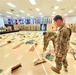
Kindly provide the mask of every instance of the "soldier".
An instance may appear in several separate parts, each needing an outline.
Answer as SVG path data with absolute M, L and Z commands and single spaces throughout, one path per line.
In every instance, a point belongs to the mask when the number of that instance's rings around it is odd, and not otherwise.
M 67 65 L 68 67 L 67 59 L 66 61 L 67 53 L 69 48 L 69 44 L 71 33 L 71 29 L 69 27 L 65 26 L 64 21 L 63 23 L 63 18 L 59 15 L 58 15 L 54 17 L 54 23 L 57 28 L 58 28 L 58 30 L 57 34 L 52 37 L 45 42 L 47 42 L 51 40 L 55 39 L 55 54 L 56 58 L 55 59 L 56 67 L 51 67 L 52 70 L 57 73 L 60 74 L 60 70 L 62 69 L 62 63 L 64 67 L 64 69 L 67 73 L 68 70 Z
M 45 61 L 45 59 L 44 59 L 47 56 L 47 54 L 49 52 L 47 48 L 49 43 L 49 40 L 47 40 L 51 38 L 56 35 L 56 32 L 50 31 L 50 32 L 45 32 L 43 34 L 44 35 L 44 47 L 43 47 L 43 52 L 41 53 L 41 59 L 43 59 Z M 54 38 L 50 40 L 51 40 L 55 49 L 55 39 Z M 51 50 L 53 50 L 53 48 L 52 49 L 50 48 L 50 50 L 52 53 L 53 51 L 51 51 Z M 51 46 L 52 47 L 52 46 Z
M 48 32 L 48 38 L 53 38 L 51 39 L 52 41 L 55 49 L 55 38 L 52 37 L 55 36 L 56 36 L 56 32 L 50 31 L 52 32 Z
M 52 31 L 48 32 L 45 32 L 43 33 L 44 37 L 44 44 L 43 51 L 46 51 L 46 49 L 48 45 L 50 40 L 49 40 L 51 37 L 51 41 L 53 42 L 54 49 L 55 47 L 55 38 L 52 37 L 55 36 L 56 36 L 56 32 Z
M 43 52 L 46 51 L 47 45 L 48 47 L 49 42 L 46 42 L 48 38 L 48 33 L 46 32 L 43 33 L 44 37 L 44 41 L 43 39 L 44 43 Z
M 55 47 L 55 39 L 53 38 L 52 37 L 56 35 L 56 32 L 50 31 L 52 32 L 45 32 L 43 33 L 44 37 L 43 42 L 44 40 L 44 45 L 43 50 L 40 55 L 41 58 L 36 60 L 35 62 L 34 60 L 34 65 L 36 65 L 46 62 L 44 58 L 47 54 L 46 54 L 48 51 L 46 49 L 49 43 L 49 40 L 47 39 L 52 38 L 51 40 L 53 41 L 54 49 Z

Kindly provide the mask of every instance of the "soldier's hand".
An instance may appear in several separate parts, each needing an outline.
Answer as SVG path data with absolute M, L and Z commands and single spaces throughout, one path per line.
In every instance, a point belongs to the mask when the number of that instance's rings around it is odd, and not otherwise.
M 61 58 L 62 56 L 63 55 L 59 53 L 58 52 L 57 57 Z
M 47 48 L 43 47 L 43 51 L 46 51 L 46 49 Z

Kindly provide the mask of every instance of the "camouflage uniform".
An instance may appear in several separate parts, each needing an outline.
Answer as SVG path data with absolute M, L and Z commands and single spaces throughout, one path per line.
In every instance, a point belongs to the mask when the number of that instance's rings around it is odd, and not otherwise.
M 54 31 L 50 32 L 49 31 L 48 36 L 48 37 L 53 39 L 51 39 L 52 41 L 55 49 L 55 38 L 52 37 L 55 36 L 56 38 L 56 32 L 52 32 Z
M 53 38 L 53 36 L 57 35 L 55 34 L 57 33 L 52 31 L 50 32 L 46 32 L 48 33 L 48 37 L 46 38 L 45 36 L 44 39 L 44 50 L 45 52 L 47 47 L 49 43 L 48 41 L 47 43 L 48 38 L 51 38 L 52 37 L 52 39 L 51 39 L 53 43 L 55 49 L 55 38 Z
M 47 47 L 49 43 L 50 42 L 47 42 L 48 37 L 44 37 L 44 50 L 45 52 Z
M 55 35 L 50 38 L 51 40 L 55 40 L 54 43 L 55 41 L 54 45 L 55 47 L 55 51 L 56 59 L 55 60 L 56 64 L 56 68 L 59 70 L 61 70 L 62 66 L 62 62 L 63 64 L 63 65 L 67 67 L 68 65 L 66 58 L 69 47 L 70 36 L 71 34 L 71 29 L 64 25 L 60 28 L 59 29 L 56 35 Z M 58 53 L 62 55 L 62 57 L 61 58 L 57 57 L 57 55 Z M 46 40 L 46 42 L 47 42 L 47 41 Z
M 71 29 L 64 25 L 58 30 L 59 32 L 57 34 L 55 42 L 55 51 L 56 59 L 55 60 L 56 64 L 56 68 L 59 70 L 61 70 L 62 66 L 62 62 L 63 64 L 63 65 L 67 67 L 68 65 L 66 58 L 69 47 L 70 36 L 71 34 Z M 57 55 L 58 53 L 62 55 L 62 57 L 61 58 L 57 57 Z

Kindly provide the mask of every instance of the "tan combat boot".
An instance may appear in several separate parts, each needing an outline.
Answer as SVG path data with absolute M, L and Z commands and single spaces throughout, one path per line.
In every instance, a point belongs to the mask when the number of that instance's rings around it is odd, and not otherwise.
M 60 74 L 60 70 L 56 69 L 58 68 L 52 67 L 51 68 L 52 70 L 57 73 Z
M 68 72 L 67 66 L 64 66 L 65 73 L 66 72 Z

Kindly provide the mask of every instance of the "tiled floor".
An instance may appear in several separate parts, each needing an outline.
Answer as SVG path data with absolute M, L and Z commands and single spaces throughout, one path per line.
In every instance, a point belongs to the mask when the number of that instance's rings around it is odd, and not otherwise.
M 43 64 L 37 65 L 39 66 L 34 66 L 33 63 L 34 59 L 39 58 L 40 56 L 40 52 L 42 51 L 43 43 L 43 39 L 42 32 L 29 32 L 31 31 L 27 32 L 25 32 L 21 31 L 23 32 L 9 33 L 11 34 L 0 35 L 1 36 L 3 36 L 1 37 L 5 39 L 0 39 L 0 69 L 3 69 L 3 73 L 2 71 L 1 75 L 58 75 L 51 70 L 51 66 L 53 66 L 54 65 L 55 67 L 55 63 L 54 61 L 52 62 L 47 62 Z M 76 60 L 74 60 L 73 55 L 69 53 L 68 54 L 67 59 L 69 64 L 68 69 L 69 70 L 68 73 L 64 72 L 63 68 L 62 67 L 61 74 L 59 75 L 76 75 Z M 35 45 L 33 44 L 26 44 L 24 43 L 28 40 L 32 40 L 30 39 L 35 40 L 34 43 L 36 42 L 38 43 L 37 47 L 33 48 L 36 49 L 33 51 L 29 51 L 31 48 L 32 47 Z M 17 64 L 18 64 L 21 63 L 22 67 L 21 67 L 13 72 L 12 74 L 11 72 L 11 67 L 12 67 Z M 74 40 L 76 36 L 76 35 L 74 32 L 71 37 L 71 41 L 72 41 L 76 43 L 76 41 Z M 10 40 L 13 42 L 9 44 L 7 44 L 7 40 L 8 41 Z M 72 45 L 71 43 L 71 46 L 75 49 L 76 49 L 76 45 Z M 25 36 L 25 38 L 21 37 L 20 33 L 21 34 L 24 34 Z M 20 46 L 18 47 L 14 49 L 14 47 L 17 47 L 15 46 Z M 13 39 L 14 38 L 16 39 Z M 24 44 L 21 44 L 22 43 Z

